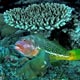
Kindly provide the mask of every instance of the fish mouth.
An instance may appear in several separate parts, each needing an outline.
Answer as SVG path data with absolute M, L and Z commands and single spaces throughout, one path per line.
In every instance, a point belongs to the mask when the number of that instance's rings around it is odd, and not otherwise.
M 19 45 L 15 45 L 15 49 L 21 54 L 25 56 L 30 57 L 30 58 L 38 55 L 39 51 L 37 48 L 35 48 L 32 50 L 33 49 L 29 50 L 30 49 L 26 50 L 25 49 L 25 48 Z

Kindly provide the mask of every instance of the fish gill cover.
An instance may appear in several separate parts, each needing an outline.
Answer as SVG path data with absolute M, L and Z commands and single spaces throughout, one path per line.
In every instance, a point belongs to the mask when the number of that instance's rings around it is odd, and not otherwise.
M 46 31 L 51 31 L 55 29 L 55 28 L 59 29 L 60 27 L 65 25 L 66 23 L 67 22 L 71 20 L 71 16 L 72 14 L 73 8 L 69 7 L 64 4 L 54 3 L 42 3 L 40 4 L 34 4 L 27 6 L 29 7 L 23 8 L 13 8 L 15 9 L 6 10 L 3 15 L 4 16 L 4 20 L 8 25 L 13 26 L 16 28 L 22 29 L 30 31 L 35 31 L 39 32 L 37 31 L 43 31 L 41 30 Z

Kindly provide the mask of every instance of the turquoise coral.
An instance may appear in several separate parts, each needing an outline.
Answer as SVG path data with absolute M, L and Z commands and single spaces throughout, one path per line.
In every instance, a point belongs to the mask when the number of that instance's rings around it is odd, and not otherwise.
M 76 48 L 80 47 L 80 26 L 79 26 L 75 28 L 76 29 L 71 31 L 73 32 L 69 32 L 70 37 L 72 42 L 71 46 L 74 48 Z
M 34 4 L 27 6 L 29 7 L 23 8 L 16 8 L 8 10 L 5 11 L 3 15 L 4 16 L 4 20 L 8 25 L 13 26 L 16 28 L 27 30 L 32 32 L 32 31 L 36 32 L 41 31 L 48 31 L 46 32 L 54 30 L 56 28 L 58 28 L 59 30 L 60 27 L 65 25 L 66 23 L 67 22 L 73 18 L 71 18 L 72 14 L 73 8 L 69 7 L 68 6 L 64 4 L 54 3 L 42 3 L 40 4 Z

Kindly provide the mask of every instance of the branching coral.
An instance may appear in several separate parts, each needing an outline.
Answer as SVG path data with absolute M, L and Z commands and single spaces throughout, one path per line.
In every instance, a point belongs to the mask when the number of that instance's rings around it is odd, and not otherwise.
M 76 30 L 71 30 L 69 33 L 71 41 L 72 41 L 71 46 L 73 48 L 79 48 L 80 46 L 80 26 L 79 26 L 74 29 Z
M 49 32 L 54 29 L 57 28 L 59 28 L 64 25 L 70 20 L 71 20 L 71 16 L 73 9 L 74 8 L 69 7 L 64 4 L 52 3 L 43 3 L 39 4 L 34 4 L 27 6 L 29 7 L 23 8 L 16 8 L 8 10 L 7 9 L 4 13 L 4 20 L 8 25 L 13 26 L 16 28 L 23 29 L 27 30 L 32 32 L 33 31 L 37 31 L 35 32 L 42 31 L 48 31 L 46 32 L 50 31 Z
M 75 28 L 68 30 L 68 33 L 70 37 L 71 45 L 72 48 L 79 48 L 80 46 L 80 25 L 79 14 L 75 14 L 73 17 L 73 24 L 74 22 L 73 27 Z

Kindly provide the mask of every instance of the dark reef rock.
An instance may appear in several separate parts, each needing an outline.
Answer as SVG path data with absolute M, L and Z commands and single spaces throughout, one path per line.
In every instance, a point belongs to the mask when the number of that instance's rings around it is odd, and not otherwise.
M 79 7 L 80 7 L 80 0 L 0 0 L 0 11 L 3 12 L 4 10 L 16 7 L 28 6 L 26 5 L 34 3 L 49 2 L 56 2 L 63 3 L 70 4 L 74 6 L 75 5 Z
M 66 1 L 62 0 L 0 0 L 0 13 L 6 11 L 4 10 L 10 9 L 16 7 L 23 7 L 28 5 L 29 4 L 35 3 L 48 2 L 53 2 L 64 3 Z

